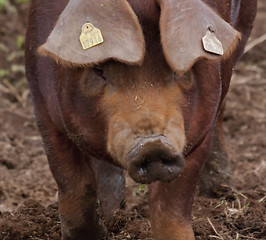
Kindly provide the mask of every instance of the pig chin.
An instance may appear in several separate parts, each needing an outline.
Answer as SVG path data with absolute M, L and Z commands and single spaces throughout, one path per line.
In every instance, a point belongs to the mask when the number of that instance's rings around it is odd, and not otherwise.
M 121 124 L 124 128 L 119 131 L 110 131 L 108 141 L 108 149 L 114 159 L 127 170 L 131 178 L 136 182 L 145 184 L 157 181 L 170 181 L 180 176 L 184 169 L 185 161 L 182 155 L 182 152 L 185 145 L 185 137 L 183 128 L 177 127 L 170 127 L 174 121 L 169 121 L 169 126 L 162 133 L 137 134 L 130 129 L 127 123 Z M 112 127 L 118 127 L 113 125 Z

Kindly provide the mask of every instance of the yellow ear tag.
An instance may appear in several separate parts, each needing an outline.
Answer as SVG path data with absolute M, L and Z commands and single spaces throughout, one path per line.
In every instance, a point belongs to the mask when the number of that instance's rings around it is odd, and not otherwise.
M 85 50 L 100 44 L 104 42 L 104 40 L 100 30 L 99 29 L 94 27 L 91 23 L 85 23 L 82 27 L 82 31 L 80 37 L 80 41 L 83 49 Z
M 221 42 L 219 40 L 215 35 L 215 33 L 209 30 L 208 30 L 206 34 L 202 39 L 203 45 L 205 51 L 220 55 L 223 55 L 224 53 L 223 47 Z

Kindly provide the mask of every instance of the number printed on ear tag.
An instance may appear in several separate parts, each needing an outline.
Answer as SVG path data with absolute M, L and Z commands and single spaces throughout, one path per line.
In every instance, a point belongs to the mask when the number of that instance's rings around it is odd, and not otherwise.
M 205 51 L 220 55 L 223 55 L 224 53 L 222 44 L 219 40 L 215 35 L 215 33 L 209 30 L 208 30 L 206 34 L 202 39 L 203 45 Z
M 93 24 L 89 23 L 85 23 L 82 27 L 82 31 L 80 37 L 80 41 L 83 49 L 85 50 L 91 48 L 104 42 L 104 40 L 100 30 L 99 29 L 94 27 Z

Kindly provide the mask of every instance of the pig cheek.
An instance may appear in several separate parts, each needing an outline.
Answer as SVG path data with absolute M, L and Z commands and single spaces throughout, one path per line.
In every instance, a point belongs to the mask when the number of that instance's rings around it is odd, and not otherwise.
M 110 154 L 111 154 L 112 158 L 126 169 L 128 164 L 127 163 L 126 156 L 127 150 L 126 152 L 127 147 L 126 147 L 131 141 L 130 139 L 132 135 L 132 131 L 130 130 L 130 126 L 126 122 L 122 122 L 121 120 L 116 119 L 110 121 L 109 126 L 107 142 L 107 149 Z
M 183 119 L 182 116 L 177 117 L 179 118 L 174 117 L 174 118 L 169 119 L 165 132 L 165 134 L 170 141 L 173 145 L 173 146 L 178 152 L 182 153 L 186 143 L 186 139 L 185 135 Z

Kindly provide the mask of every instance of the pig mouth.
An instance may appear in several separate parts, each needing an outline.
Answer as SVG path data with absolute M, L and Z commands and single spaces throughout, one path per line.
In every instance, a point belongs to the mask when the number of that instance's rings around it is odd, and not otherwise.
M 168 143 L 167 138 L 161 135 L 157 136 L 147 137 L 140 137 L 136 139 L 137 142 L 128 155 L 128 171 L 131 178 L 135 181 L 139 183 L 146 184 L 151 183 L 157 181 L 162 181 L 164 182 L 171 181 L 181 175 L 183 171 L 185 163 L 183 156 L 172 147 L 170 143 Z

